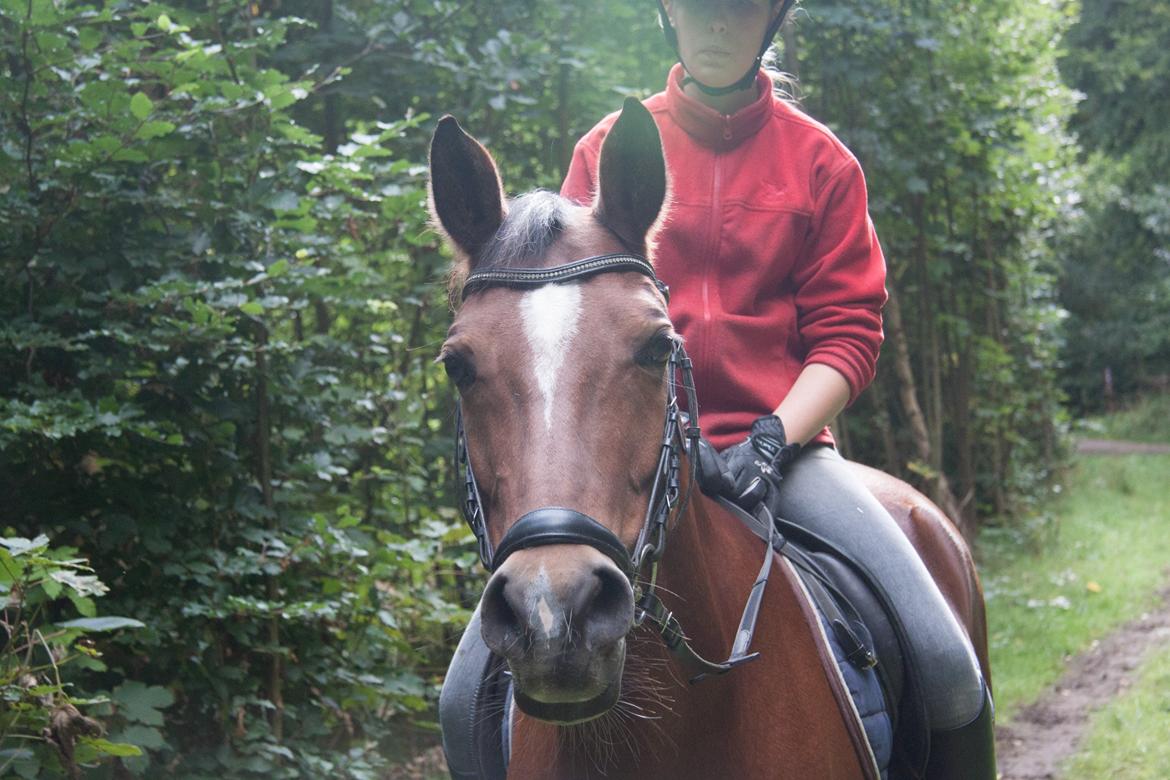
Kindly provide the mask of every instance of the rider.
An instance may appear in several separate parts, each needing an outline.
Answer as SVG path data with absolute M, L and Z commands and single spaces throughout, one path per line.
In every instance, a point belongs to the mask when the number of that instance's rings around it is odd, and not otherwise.
M 835 448 L 827 424 L 871 382 L 882 337 L 881 308 L 886 299 L 884 258 L 868 213 L 865 180 L 856 159 L 829 130 L 778 96 L 760 63 L 793 0 L 658 0 L 663 30 L 679 61 L 670 72 L 665 91 L 645 100 L 660 129 L 670 177 L 669 215 L 656 237 L 655 270 L 671 289 L 670 314 L 693 359 L 704 434 L 723 454 L 731 482 L 726 491 L 749 509 L 763 497 L 774 513 L 844 548 L 882 584 L 913 644 L 932 734 L 929 777 L 995 778 L 991 699 L 970 644 L 928 572 L 895 521 L 851 473 Z M 578 142 L 561 194 L 586 204 L 595 190 L 600 145 L 617 115 L 608 116 Z

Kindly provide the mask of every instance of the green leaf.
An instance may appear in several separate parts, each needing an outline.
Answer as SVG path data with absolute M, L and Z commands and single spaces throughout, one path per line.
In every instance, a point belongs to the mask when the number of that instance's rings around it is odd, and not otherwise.
M 120 757 L 130 757 L 143 755 L 142 749 L 135 745 L 126 743 L 117 743 L 102 739 L 83 737 L 81 741 L 89 746 L 101 754 Z
M 70 588 L 81 596 L 101 596 L 108 592 L 108 587 L 93 575 L 82 574 L 72 569 L 61 569 L 50 573 L 50 577 L 54 581 Z
M 153 103 L 144 93 L 140 92 L 134 94 L 130 102 L 130 108 L 131 112 L 137 119 L 142 120 L 149 116 L 153 109 Z
M 56 624 L 60 627 L 78 629 L 89 632 L 95 632 L 115 630 L 123 628 L 142 628 L 146 625 L 140 621 L 124 617 L 107 616 L 107 617 L 80 618 Z
M 266 205 L 276 211 L 292 211 L 298 208 L 300 201 L 296 193 L 287 190 L 283 190 L 275 193 L 266 200 Z
M 58 582 L 51 578 L 50 579 L 42 580 L 40 584 L 41 588 L 50 599 L 55 599 L 59 597 L 64 587 Z
M 172 122 L 161 120 L 153 120 L 144 123 L 135 134 L 135 138 L 142 140 L 148 140 L 154 138 L 166 136 L 175 130 L 176 126 Z
M 129 681 L 112 691 L 112 698 L 117 704 L 120 712 L 127 720 L 149 726 L 163 726 L 163 717 L 160 711 L 174 704 L 174 696 L 168 689 L 158 686 L 149 686 L 137 681 Z
M 80 595 L 72 590 L 66 594 L 79 613 L 87 617 L 95 617 L 97 612 L 95 603 L 92 598 Z
M 13 556 L 20 556 L 40 549 L 48 546 L 49 539 L 45 534 L 41 534 L 31 541 L 25 538 L 17 537 L 12 537 L 0 538 L 0 545 L 11 551 Z
M 140 725 L 134 725 L 126 728 L 118 735 L 120 738 L 146 749 L 156 750 L 165 748 L 167 744 L 158 729 L 152 727 Z
M 24 563 L 16 559 L 6 549 L 0 549 L 0 584 L 10 584 L 21 578 L 24 572 Z

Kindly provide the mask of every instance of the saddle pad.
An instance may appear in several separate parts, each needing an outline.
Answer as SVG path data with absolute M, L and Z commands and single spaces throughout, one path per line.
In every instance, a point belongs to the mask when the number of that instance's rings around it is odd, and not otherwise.
M 868 741 L 883 780 L 887 780 L 893 745 L 893 725 L 886 699 L 874 667 L 859 669 L 847 660 L 847 654 L 831 628 L 827 618 L 815 603 L 822 631 L 828 643 L 862 724 Z

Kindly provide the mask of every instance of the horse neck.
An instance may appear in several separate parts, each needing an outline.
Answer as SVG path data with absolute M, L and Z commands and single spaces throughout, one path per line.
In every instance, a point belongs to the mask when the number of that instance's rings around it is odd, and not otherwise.
M 763 554 L 763 545 L 715 504 L 704 499 L 696 492 L 670 536 L 659 579 L 662 599 L 680 621 L 693 647 L 703 656 L 714 661 L 723 661 L 729 652 L 743 607 Z
M 630 634 L 620 713 L 578 727 L 558 728 L 521 719 L 516 728 L 514 776 L 522 777 L 646 777 L 646 757 L 663 758 L 683 754 L 699 735 L 710 731 L 710 717 L 716 701 L 727 693 L 727 680 L 722 678 L 691 686 L 687 681 L 693 671 L 680 666 L 648 623 Z M 691 644 L 704 657 L 719 662 L 726 658 L 762 551 L 734 527 L 735 519 L 715 515 L 697 493 L 669 531 L 667 548 L 658 577 L 659 595 L 681 622 Z M 750 569 L 746 582 L 741 575 Z

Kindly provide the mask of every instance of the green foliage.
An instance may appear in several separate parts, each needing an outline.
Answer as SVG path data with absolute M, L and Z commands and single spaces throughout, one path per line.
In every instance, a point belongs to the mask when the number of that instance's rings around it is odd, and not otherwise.
M 1065 259 L 1061 299 L 1069 311 L 1066 383 L 1079 409 L 1095 411 L 1108 403 L 1105 372 L 1111 373 L 1113 391 L 1120 396 L 1165 387 L 1170 375 L 1170 194 L 1164 172 L 1170 164 L 1170 139 L 1163 127 L 1170 103 L 1164 84 L 1170 71 L 1170 52 L 1164 44 L 1170 35 L 1170 8 L 1127 0 L 1083 4 L 1064 41 L 1066 52 L 1059 63 L 1067 81 L 1083 96 L 1071 123 L 1084 147 L 1093 152 L 1079 210 L 1061 232 L 1060 246 Z
M 1140 398 L 1117 411 L 1101 417 L 1079 421 L 1079 433 L 1087 437 L 1109 438 L 1117 440 L 1150 443 L 1170 444 L 1170 393 L 1154 394 Z
M 50 549 L 48 536 L 40 535 L 35 538 L 0 537 L 0 596 L 4 601 L 0 613 L 0 735 L 0 776 L 32 778 L 75 772 L 109 758 L 140 756 L 141 742 L 123 736 L 107 738 L 102 724 L 83 714 L 81 708 L 98 710 L 107 699 L 103 693 L 81 697 L 69 677 L 74 670 L 106 671 L 98 646 L 104 639 L 90 635 L 145 626 L 142 622 L 130 618 L 96 615 L 95 599 L 109 592 L 74 548 Z M 71 612 L 83 616 L 65 620 Z
M 931 437 L 931 462 L 915 464 L 919 473 L 946 472 L 970 515 L 1025 515 L 1027 503 L 1041 496 L 1059 452 L 1060 399 L 1054 370 L 1062 312 L 1056 302 L 1056 260 L 1048 240 L 1076 181 L 1064 172 L 1073 159 L 1062 125 L 1074 102 L 1057 73 L 1051 47 L 1067 22 L 1052 6 L 1015 0 L 973 3 L 948 0 L 880 3 L 818 2 L 800 22 L 801 74 L 809 112 L 828 123 L 860 158 L 867 175 L 872 213 L 890 268 L 889 286 L 897 291 L 918 397 Z M 913 479 L 915 452 L 889 348 L 879 363 L 877 385 L 848 416 L 848 443 L 853 455 Z
M 183 6 L 61 6 L 37 2 L 3 4 L 4 84 L 0 123 L 0 238 L 5 280 L 0 286 L 0 490 L 17 531 L 45 530 L 84 549 L 104 580 L 114 585 L 116 611 L 142 621 L 144 629 L 111 639 L 102 669 L 80 668 L 73 683 L 83 690 L 110 690 L 110 736 L 145 748 L 144 756 L 122 758 L 120 772 L 156 777 L 163 766 L 186 777 L 374 777 L 386 763 L 381 748 L 406 721 L 427 720 L 450 625 L 463 623 L 458 574 L 475 560 L 446 494 L 447 392 L 430 360 L 445 315 L 444 260 L 425 225 L 423 168 L 393 150 L 426 118 L 352 121 L 347 142 L 324 154 L 321 138 L 296 121 L 292 111 L 327 82 L 286 76 L 272 62 L 302 20 L 255 17 L 252 6 L 197 11 Z

